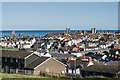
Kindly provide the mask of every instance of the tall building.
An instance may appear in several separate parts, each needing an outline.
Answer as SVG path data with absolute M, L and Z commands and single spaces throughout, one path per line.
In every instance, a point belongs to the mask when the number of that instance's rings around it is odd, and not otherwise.
M 70 28 L 66 28 L 66 33 L 70 33 Z
M 93 35 L 94 33 L 94 28 L 91 28 L 91 31 Z
M 94 28 L 94 33 L 96 33 L 96 28 Z
M 12 39 L 13 38 L 16 37 L 15 31 L 12 31 L 11 34 Z
M 91 28 L 91 30 L 92 34 L 96 33 L 96 28 Z
M 87 32 L 84 30 L 80 32 L 84 33 L 82 34 L 85 34 Z
M 66 33 L 68 33 L 68 28 L 66 28 Z
M 70 33 L 70 27 L 68 30 L 68 33 Z
M 101 31 L 102 33 L 102 28 Z
M 20 33 L 19 36 L 21 38 L 25 37 L 24 36 L 24 33 Z

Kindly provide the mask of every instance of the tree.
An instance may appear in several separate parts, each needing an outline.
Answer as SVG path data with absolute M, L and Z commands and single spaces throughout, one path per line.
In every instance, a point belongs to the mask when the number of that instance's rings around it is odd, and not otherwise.
M 103 37 L 98 40 L 103 41 L 105 40 L 105 39 Z
M 4 72 L 7 73 L 9 73 L 9 67 L 6 65 L 4 68 Z
M 83 60 L 81 58 L 77 58 L 76 60 Z

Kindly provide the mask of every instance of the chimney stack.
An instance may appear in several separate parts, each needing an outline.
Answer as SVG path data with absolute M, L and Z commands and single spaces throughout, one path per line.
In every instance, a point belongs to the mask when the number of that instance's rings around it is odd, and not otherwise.
M 111 54 L 108 55 L 111 56 Z
M 97 55 L 99 55 L 99 52 L 97 52 Z
M 97 62 L 99 63 L 99 59 Z
M 89 57 L 89 62 L 92 62 L 92 57 Z
M 114 57 L 114 55 L 111 56 Z
M 104 53 L 100 53 L 103 55 L 104 55 Z
M 66 58 L 68 59 L 69 62 L 71 59 L 71 57 Z
M 55 59 L 55 56 L 51 57 Z
M 117 58 L 116 54 L 115 57 L 116 58 Z

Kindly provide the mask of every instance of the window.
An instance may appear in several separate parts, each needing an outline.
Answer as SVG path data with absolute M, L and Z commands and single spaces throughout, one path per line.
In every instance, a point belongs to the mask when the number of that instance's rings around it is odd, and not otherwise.
M 10 70 L 11 69 L 14 67 L 10 66 Z
M 46 72 L 49 72 L 49 69 L 46 69 Z
M 88 76 L 88 72 L 86 72 L 84 74 L 86 78 Z
M 94 75 L 96 75 L 95 71 L 93 74 Z
M 28 74 L 31 74 L 31 70 L 28 70 Z
M 0 64 L 0 68 L 1 70 L 1 66 Z
M 11 58 L 11 62 L 13 62 L 13 58 Z
M 21 63 L 24 64 L 24 59 L 21 59 Z
M 62 74 L 64 74 L 64 71 L 62 71 Z
M 7 57 L 5 57 L 5 62 L 7 62 Z
M 16 57 L 16 61 L 18 64 L 18 59 Z

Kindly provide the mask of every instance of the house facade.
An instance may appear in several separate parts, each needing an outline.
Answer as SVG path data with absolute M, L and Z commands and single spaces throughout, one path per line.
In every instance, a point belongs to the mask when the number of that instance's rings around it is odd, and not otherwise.
M 3 50 L 1 51 L 2 53 L 2 68 L 5 68 L 5 66 L 8 66 L 10 70 L 11 69 L 24 69 L 24 67 L 26 63 L 26 59 L 25 58 L 33 53 L 29 52 L 17 51 L 11 51 Z
M 39 58 L 30 64 L 25 67 L 26 70 L 29 70 L 29 73 L 31 69 L 31 74 L 40 74 L 41 72 L 48 73 L 57 73 L 64 74 L 66 71 L 66 65 L 57 60 L 53 58 L 45 57 L 41 57 Z M 28 72 L 25 73 L 28 74 Z M 38 63 L 38 61 L 39 61 L 39 62 Z
M 5 66 L 8 66 L 9 70 L 9 73 L 15 73 L 30 74 L 40 74 L 40 72 L 54 73 L 58 73 L 63 74 L 66 72 L 66 65 L 59 61 L 51 57 L 41 57 L 33 52 L 17 51 L 10 51 L 2 50 L 2 68 L 4 71 Z

